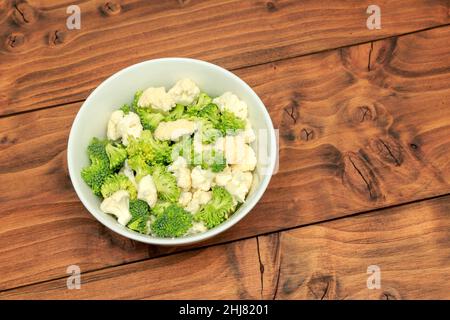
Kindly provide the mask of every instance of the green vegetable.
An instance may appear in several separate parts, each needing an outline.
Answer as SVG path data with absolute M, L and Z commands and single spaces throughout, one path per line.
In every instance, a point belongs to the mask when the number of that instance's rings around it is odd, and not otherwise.
M 169 172 L 168 172 L 166 167 L 161 165 L 157 165 L 152 167 L 152 177 L 156 187 L 158 194 L 158 198 L 172 202 L 178 201 L 180 194 L 180 189 L 177 185 L 176 177 Z
M 227 164 L 226 161 L 224 154 L 221 151 L 212 149 L 214 150 L 203 152 L 202 160 L 201 165 L 202 169 L 211 169 L 211 171 L 216 173 L 224 170 Z
M 210 97 L 205 93 L 201 93 L 198 98 L 196 103 L 190 106 L 188 106 L 187 111 L 188 114 L 191 115 L 197 115 L 197 113 L 207 105 L 211 103 L 212 101 L 211 97 Z
M 192 225 L 192 215 L 186 211 L 182 208 L 175 204 L 172 204 L 166 208 L 163 213 L 157 216 L 155 220 L 151 225 L 151 231 L 156 235 L 160 237 L 179 237 L 184 235 L 189 229 Z
M 202 119 L 204 120 L 200 121 L 201 124 L 199 128 L 198 132 L 201 136 L 202 143 L 205 144 L 209 144 L 214 143 L 217 139 L 218 137 L 222 136 L 221 132 L 218 129 L 214 128 L 214 126 L 212 122 Z
M 133 216 L 127 227 L 133 230 L 144 234 L 148 234 L 148 226 L 147 224 L 149 217 L 150 210 L 148 205 L 145 201 L 136 199 L 138 200 L 130 200 L 129 206 L 130 214 Z
M 101 187 L 105 180 L 112 172 L 110 165 L 108 156 L 106 152 L 106 148 L 107 140 L 101 140 L 97 138 L 93 138 L 88 146 L 87 151 L 89 158 L 91 162 L 90 166 L 83 168 L 81 172 L 81 176 L 86 183 L 92 190 L 95 195 L 100 196 L 101 194 Z
M 212 188 L 212 199 L 206 204 L 201 207 L 199 211 L 195 214 L 194 219 L 196 221 L 202 221 L 209 229 L 214 227 L 218 225 L 227 219 L 229 214 L 234 210 L 235 206 L 233 203 L 233 199 L 231 195 L 225 188 L 216 186 Z
M 149 163 L 158 164 L 166 164 L 170 160 L 171 152 L 171 148 L 166 141 L 158 141 L 153 138 L 152 132 L 148 130 L 144 130 L 141 135 L 140 138 L 136 139 L 131 136 L 129 144 L 127 147 L 127 151 L 130 157 L 138 155 L 142 156 L 144 160 Z
M 137 107 L 136 110 L 135 110 L 139 117 L 144 129 L 154 131 L 157 127 L 159 124 L 165 117 L 164 115 L 158 112 L 152 112 L 152 110 L 148 108 L 143 108 Z
M 173 203 L 167 201 L 157 200 L 157 201 L 155 205 L 151 210 L 152 214 L 153 214 L 156 216 L 158 216 L 162 214 L 168 206 L 169 206 Z
M 110 169 L 115 170 L 120 168 L 123 164 L 127 157 L 127 153 L 125 148 L 120 144 L 116 143 L 111 143 L 111 142 L 106 145 L 105 150 L 109 159 Z
M 128 114 L 131 110 L 131 109 L 130 105 L 126 104 L 125 104 L 119 109 L 121 110 L 125 113 L 123 114 Z
M 139 90 L 135 93 L 131 107 L 131 111 L 136 110 L 138 107 L 138 102 L 143 93 L 143 91 L 141 90 Z
M 219 122 L 220 118 L 220 111 L 217 105 L 212 103 L 210 103 L 200 110 L 197 114 L 197 116 L 205 119 L 212 122 L 213 124 L 217 124 Z
M 111 173 L 109 166 L 109 163 L 103 162 L 94 162 L 90 166 L 83 168 L 81 172 L 81 176 L 86 183 L 92 190 L 95 195 L 101 196 L 101 187 L 106 179 Z
M 225 110 L 223 110 L 221 114 L 219 122 L 215 125 L 216 129 L 220 130 L 223 135 L 236 133 L 235 132 L 235 131 L 240 129 L 244 129 L 246 124 L 244 120 L 238 117 L 233 113 L 229 111 Z
M 107 198 L 116 192 L 120 190 L 124 190 L 128 191 L 130 195 L 130 199 L 136 199 L 137 195 L 137 191 L 135 187 L 128 177 L 122 174 L 114 174 L 106 178 L 101 188 L 101 193 L 103 198 Z
M 128 159 L 128 166 L 134 171 L 136 175 L 135 178 L 138 183 L 143 177 L 152 173 L 151 167 L 147 164 L 141 155 L 136 155 Z
M 183 105 L 179 104 L 177 104 L 169 113 L 165 118 L 164 121 L 174 121 L 182 118 L 184 114 L 185 108 Z

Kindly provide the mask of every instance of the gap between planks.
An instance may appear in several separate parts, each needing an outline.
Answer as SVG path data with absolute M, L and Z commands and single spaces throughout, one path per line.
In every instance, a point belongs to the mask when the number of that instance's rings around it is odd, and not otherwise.
M 283 232 L 287 232 L 291 230 L 304 228 L 317 225 L 320 225 L 339 220 L 352 218 L 377 212 L 380 214 L 391 209 L 407 206 L 417 203 L 425 202 L 450 196 L 450 193 L 438 195 L 414 200 L 374 209 L 357 212 L 355 213 L 318 221 L 281 229 L 273 232 L 266 232 L 251 236 L 217 243 L 189 248 L 185 250 L 181 250 L 159 255 L 154 257 L 136 260 L 129 262 L 90 270 L 83 274 L 88 275 L 97 272 L 119 267 L 130 266 L 135 264 L 153 260 L 178 254 L 192 252 L 198 250 L 221 246 L 246 240 L 255 239 L 259 265 L 258 269 L 260 272 L 260 282 L 261 286 L 260 290 L 261 298 L 263 297 L 264 287 L 264 265 L 261 259 L 261 255 L 259 242 L 259 238 L 270 235 L 277 236 Z M 61 276 L 14 287 L 9 288 L 4 290 L 0 290 L 0 293 L 10 292 L 19 289 L 33 286 L 67 278 L 67 276 Z M 272 299 L 275 299 L 277 293 L 276 289 Z
M 384 37 L 376 37 L 370 40 L 360 42 L 356 42 L 348 45 L 334 47 L 307 53 L 303 54 L 288 56 L 280 59 L 276 59 L 260 63 L 251 64 L 236 68 L 228 69 L 232 72 L 255 67 L 279 62 L 284 61 L 326 52 L 367 44 L 373 44 L 373 42 L 380 41 L 393 38 L 397 38 L 421 32 L 423 32 L 435 29 L 444 28 L 450 26 L 450 23 L 447 24 L 444 24 L 416 30 L 395 35 L 388 36 Z M 77 103 L 83 103 L 87 97 L 85 98 L 52 105 L 44 106 L 39 108 L 27 110 L 20 111 L 2 115 L 0 115 L 0 119 L 7 118 L 15 116 L 39 111 L 59 107 L 70 104 Z M 370 55 L 368 67 L 370 72 Z

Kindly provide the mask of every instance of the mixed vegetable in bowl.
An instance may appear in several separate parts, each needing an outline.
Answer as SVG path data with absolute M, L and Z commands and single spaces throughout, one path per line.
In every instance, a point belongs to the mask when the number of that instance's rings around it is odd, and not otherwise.
M 152 87 L 136 93 L 133 101 L 112 113 L 108 122 L 106 139 L 93 138 L 87 149 L 90 165 L 82 170 L 81 177 L 96 195 L 102 198 L 100 210 L 116 217 L 119 223 L 134 231 L 159 237 L 179 237 L 204 232 L 219 225 L 230 217 L 245 200 L 251 186 L 257 161 L 255 152 L 250 145 L 256 137 L 248 118 L 246 103 L 229 91 L 214 99 L 205 93 L 190 79 L 181 79 L 168 91 L 163 87 Z

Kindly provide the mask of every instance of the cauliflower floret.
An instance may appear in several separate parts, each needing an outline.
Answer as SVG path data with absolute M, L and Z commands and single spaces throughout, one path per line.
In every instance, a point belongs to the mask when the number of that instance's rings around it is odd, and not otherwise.
M 176 141 L 182 136 L 186 135 L 190 135 L 196 131 L 197 127 L 195 122 L 184 119 L 178 119 L 180 120 L 165 122 L 161 122 L 156 129 L 154 134 L 157 140 L 169 140 Z
M 247 194 L 251 186 L 253 178 L 253 174 L 250 172 L 244 172 L 234 169 L 232 171 L 232 177 L 230 181 L 226 184 L 225 189 L 239 202 L 244 202 Z
M 186 159 L 184 157 L 178 156 L 176 160 L 168 167 L 168 170 L 173 173 L 177 180 L 177 185 L 184 190 L 187 191 L 191 188 L 191 173 L 189 168 L 188 167 Z
M 100 207 L 101 210 L 106 213 L 111 214 L 117 217 L 117 220 L 120 224 L 125 226 L 130 221 L 132 217 L 129 211 L 129 200 L 130 196 L 128 192 L 124 190 L 119 190 L 114 193 L 109 197 L 104 199 L 101 204 Z
M 122 138 L 122 143 L 126 146 L 128 145 L 129 141 L 129 137 L 131 136 L 135 138 L 139 138 L 143 130 L 142 124 L 141 124 L 139 116 L 136 113 L 130 112 L 128 114 L 123 117 L 120 121 L 117 126 L 117 128 Z
M 129 179 L 133 184 L 136 188 L 138 187 L 133 171 L 129 166 L 128 163 L 128 159 L 126 159 L 122 168 L 120 169 L 119 173 L 123 174 L 127 177 L 129 178 Z
M 240 152 L 242 152 L 242 156 L 239 162 L 235 164 L 232 165 L 233 170 L 246 171 L 252 171 L 255 169 L 257 161 L 255 152 L 252 147 L 248 145 L 244 145 Z
M 192 235 L 205 232 L 208 230 L 207 228 L 202 221 L 198 222 L 193 222 L 192 227 L 188 230 L 187 235 Z
M 121 134 L 119 130 L 118 131 L 118 126 L 119 122 L 123 119 L 125 113 L 121 110 L 116 110 L 111 114 L 107 127 L 107 135 L 108 139 L 112 140 L 116 140 L 120 138 L 121 138 Z
M 155 184 L 151 175 L 146 175 L 139 181 L 138 186 L 138 193 L 137 198 L 141 200 L 146 201 L 149 206 L 153 208 L 156 203 L 157 199 L 157 192 Z
M 223 171 L 216 174 L 215 179 L 214 181 L 215 185 L 222 186 L 224 187 L 232 178 L 232 174 L 231 167 L 227 166 Z
M 228 164 L 235 164 L 240 163 L 244 156 L 242 151 L 245 147 L 245 143 L 243 138 L 238 135 L 236 136 L 227 136 L 218 138 L 215 144 L 214 148 L 220 151 L 222 151 L 225 157 Z
M 247 118 L 246 120 L 246 124 L 245 129 L 240 131 L 238 134 L 238 136 L 242 137 L 245 143 L 250 143 L 254 141 L 255 141 L 256 138 L 255 133 L 253 129 L 249 120 Z
M 184 207 L 185 207 L 191 202 L 192 198 L 192 193 L 188 191 L 182 191 L 180 195 L 179 201 L 178 201 L 181 206 Z
M 144 91 L 138 101 L 138 106 L 143 107 L 151 107 L 154 109 L 160 110 L 166 112 L 171 110 L 175 105 L 175 101 L 171 94 L 167 93 L 164 87 L 160 87 L 156 88 L 154 87 L 150 87 Z
M 205 192 L 207 191 L 198 190 L 193 193 L 192 198 L 192 199 L 189 203 L 185 208 L 185 209 L 193 214 L 197 212 L 200 208 L 200 206 L 207 203 L 211 200 L 212 196 L 212 192 L 211 191 Z
M 218 97 L 214 99 L 213 98 L 213 103 L 217 104 L 221 111 L 224 110 L 224 109 L 234 113 L 237 117 L 244 119 L 248 118 L 247 117 L 247 104 L 243 101 L 240 100 L 237 96 L 230 92 L 225 92 L 225 93 Z
M 179 104 L 186 105 L 193 103 L 200 93 L 200 90 L 196 84 L 190 79 L 186 78 L 178 81 L 168 92 L 169 95 L 171 95 L 175 102 Z
M 205 170 L 200 167 L 201 166 L 196 166 L 196 167 L 192 169 L 191 174 L 192 188 L 200 190 L 206 191 L 210 190 L 212 182 L 215 176 L 215 174 L 210 170 Z

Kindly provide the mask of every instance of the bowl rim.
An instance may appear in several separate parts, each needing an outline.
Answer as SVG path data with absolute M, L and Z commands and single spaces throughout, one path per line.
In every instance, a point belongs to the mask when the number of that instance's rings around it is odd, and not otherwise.
M 277 146 L 274 126 L 266 107 L 260 98 L 246 82 L 230 71 L 215 64 L 206 61 L 190 58 L 170 57 L 146 60 L 124 68 L 111 75 L 101 83 L 89 94 L 78 111 L 72 124 L 69 135 L 67 147 L 67 160 L 69 175 L 74 189 L 78 197 L 84 206 L 96 220 L 109 229 L 127 238 L 144 243 L 155 245 L 169 246 L 186 245 L 206 240 L 219 234 L 230 228 L 246 216 L 254 207 L 261 198 L 269 183 L 275 167 Z M 80 190 L 80 183 L 81 179 L 74 177 L 80 173 L 74 172 L 74 159 L 73 155 L 74 151 L 75 129 L 80 126 L 80 118 L 82 113 L 88 106 L 97 93 L 116 79 L 123 74 L 131 70 L 140 68 L 144 64 L 160 63 L 161 62 L 185 62 L 203 65 L 209 68 L 215 69 L 236 81 L 255 98 L 262 110 L 263 117 L 269 125 L 268 129 L 270 142 L 274 149 L 269 155 L 269 162 L 267 166 L 266 172 L 262 177 L 250 201 L 246 203 L 245 208 L 216 227 L 201 233 L 179 238 L 159 238 L 141 234 L 127 229 L 117 223 L 111 223 L 106 214 L 99 214 L 99 208 L 96 208 L 85 198 Z

